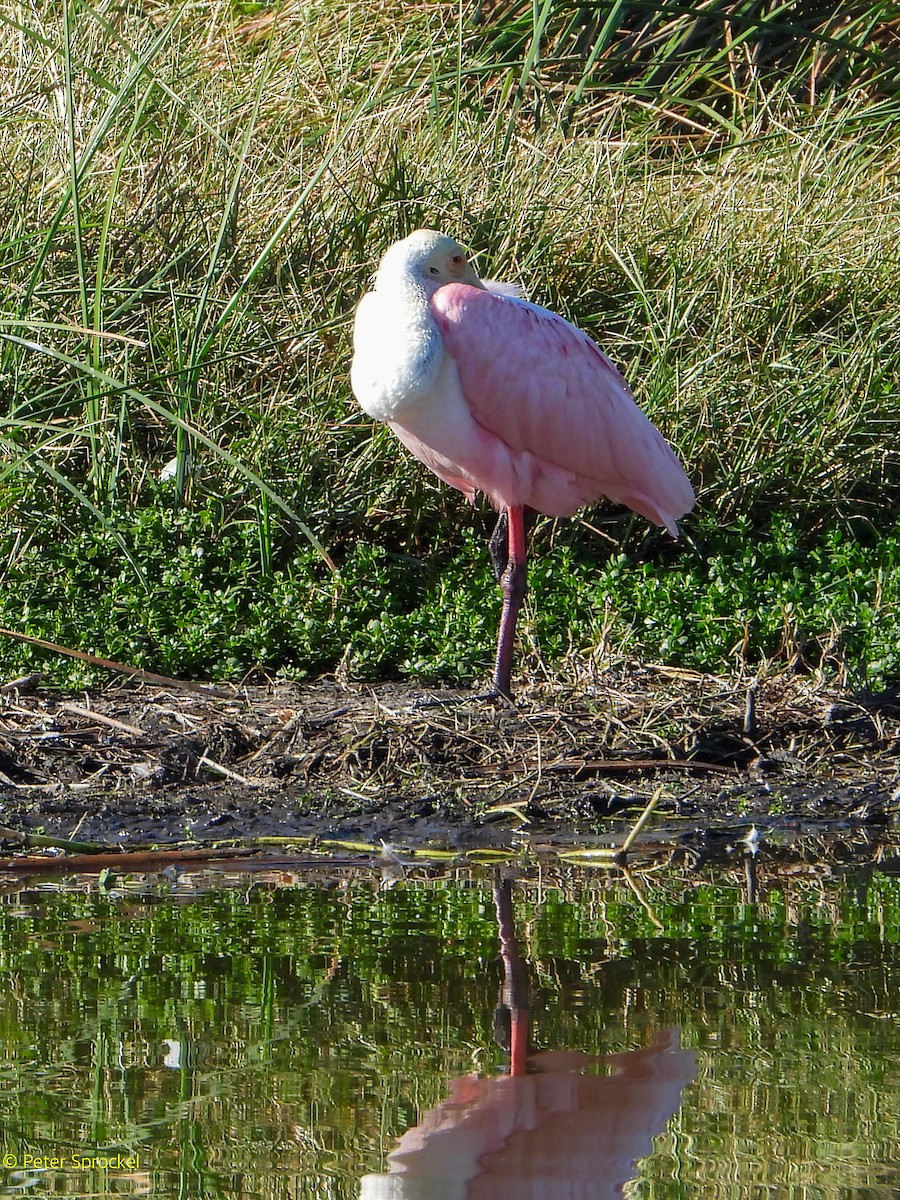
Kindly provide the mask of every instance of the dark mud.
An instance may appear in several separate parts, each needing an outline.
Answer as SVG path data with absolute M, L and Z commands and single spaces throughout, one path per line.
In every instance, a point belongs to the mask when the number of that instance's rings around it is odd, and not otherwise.
M 852 698 L 831 693 L 803 678 L 786 675 L 762 682 L 644 669 L 608 676 L 571 696 L 539 689 L 522 696 L 516 708 L 500 708 L 462 693 L 434 693 L 413 685 L 266 682 L 211 696 L 130 683 L 78 696 L 16 691 L 0 696 L 0 853 L 6 862 L 18 855 L 59 854 L 43 841 L 72 841 L 119 852 L 153 847 L 224 851 L 234 846 L 264 854 L 283 853 L 291 838 L 306 849 L 337 844 L 465 852 L 502 847 L 521 852 L 551 846 L 590 851 L 620 845 L 652 796 L 657 805 L 634 849 L 641 854 L 693 856 L 698 859 L 747 853 L 808 860 L 857 861 L 894 857 L 899 840 L 900 708 L 894 696 Z M 458 703 L 417 708 L 435 696 Z

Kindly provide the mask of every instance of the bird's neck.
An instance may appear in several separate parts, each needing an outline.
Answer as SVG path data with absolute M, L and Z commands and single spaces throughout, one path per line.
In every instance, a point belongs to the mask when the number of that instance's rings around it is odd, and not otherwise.
M 427 292 L 412 280 L 384 282 L 380 276 L 376 282 L 376 290 L 367 297 L 358 312 L 354 340 L 354 359 L 352 378 L 355 394 L 364 410 L 378 420 L 394 420 L 406 409 L 427 403 L 443 356 L 442 339 L 430 308 Z

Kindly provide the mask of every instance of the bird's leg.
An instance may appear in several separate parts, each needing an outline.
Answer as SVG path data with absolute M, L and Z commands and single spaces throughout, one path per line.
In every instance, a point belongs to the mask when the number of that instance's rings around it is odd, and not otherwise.
M 500 585 L 507 565 L 509 554 L 509 526 L 507 512 L 504 508 L 499 514 L 496 525 L 488 543 L 488 551 L 498 584 Z M 525 506 L 524 511 L 525 530 L 527 534 L 533 526 L 537 513 L 535 509 Z
M 488 552 L 498 584 L 500 585 L 507 565 L 509 552 L 508 547 L 508 519 L 506 509 L 499 513 L 496 525 L 488 543 Z
M 535 510 L 527 507 L 511 507 L 502 510 L 488 544 L 488 551 L 495 574 L 503 595 L 503 601 L 494 674 L 490 690 L 470 698 L 477 700 L 497 700 L 511 701 L 511 672 L 516 619 L 527 589 L 526 541 L 527 531 L 536 516 Z M 463 697 L 417 700 L 414 707 L 419 708 L 453 705 L 463 701 Z
M 516 621 L 518 613 L 527 590 L 527 576 L 525 510 L 522 506 L 508 506 L 505 512 L 508 538 L 506 559 L 499 581 L 503 598 L 493 682 L 494 691 L 499 695 L 511 700 L 511 671 Z M 495 531 L 490 547 L 492 560 L 496 568 L 498 561 Z M 497 526 L 499 532 L 503 517 Z

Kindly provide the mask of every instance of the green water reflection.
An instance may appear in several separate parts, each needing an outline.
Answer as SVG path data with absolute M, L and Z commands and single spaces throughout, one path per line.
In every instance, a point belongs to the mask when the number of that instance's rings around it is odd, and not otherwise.
M 455 1079 L 502 1075 L 507 1057 L 491 1035 L 502 978 L 491 876 L 410 881 L 382 892 L 375 877 L 320 873 L 312 878 L 263 876 L 227 885 L 200 877 L 132 879 L 108 894 L 91 881 L 62 891 L 36 882 L 0 896 L 0 1159 L 0 1195 L 358 1198 L 363 1176 L 383 1176 L 396 1141 L 441 1105 Z M 683 1046 L 696 1052 L 696 1079 L 680 1092 L 680 1106 L 635 1169 L 625 1194 L 643 1197 L 896 1197 L 900 1184 L 900 879 L 876 871 L 869 879 L 800 877 L 747 905 L 739 887 L 661 875 L 644 878 L 639 896 L 621 877 L 581 876 L 572 870 L 549 882 L 536 876 L 517 882 L 514 895 L 519 941 L 529 964 L 532 1047 L 604 1055 L 641 1050 L 677 1026 Z M 62 1166 L 26 1170 L 26 1157 L 65 1160 Z M 119 1154 L 130 1159 L 109 1170 L 90 1160 Z

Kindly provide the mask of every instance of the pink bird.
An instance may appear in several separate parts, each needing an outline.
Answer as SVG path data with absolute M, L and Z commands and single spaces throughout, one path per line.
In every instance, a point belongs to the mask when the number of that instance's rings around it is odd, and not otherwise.
M 553 517 L 568 516 L 601 498 L 624 505 L 678 536 L 676 521 L 694 506 L 694 492 L 678 459 L 659 432 L 637 406 L 623 378 L 590 337 L 557 314 L 519 298 L 517 287 L 478 278 L 458 241 L 431 230 L 419 230 L 388 248 L 380 263 L 373 290 L 363 296 L 356 314 L 351 384 L 360 406 L 371 418 L 388 423 L 401 442 L 437 476 L 472 499 L 479 490 L 501 514 L 491 549 L 503 597 L 492 693 L 510 699 L 515 622 L 526 591 L 526 507 Z

